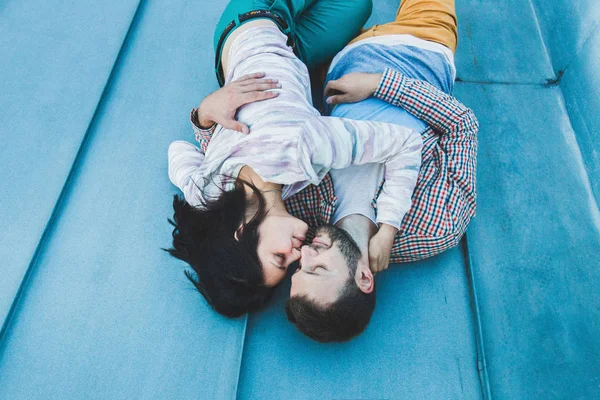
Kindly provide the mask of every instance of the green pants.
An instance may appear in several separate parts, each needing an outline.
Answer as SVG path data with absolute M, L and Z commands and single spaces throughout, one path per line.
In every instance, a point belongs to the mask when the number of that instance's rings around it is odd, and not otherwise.
M 236 27 L 240 26 L 238 16 L 252 11 L 263 10 L 268 10 L 282 18 L 288 25 L 287 29 L 280 28 L 290 39 L 290 43 L 294 43 L 294 50 L 297 56 L 311 69 L 316 67 L 328 61 L 357 35 L 371 14 L 372 6 L 372 0 L 231 0 L 218 22 L 214 37 L 214 47 L 216 53 L 221 51 L 217 47 L 224 31 L 229 24 L 234 23 Z M 216 71 L 219 79 L 221 54 L 216 54 Z

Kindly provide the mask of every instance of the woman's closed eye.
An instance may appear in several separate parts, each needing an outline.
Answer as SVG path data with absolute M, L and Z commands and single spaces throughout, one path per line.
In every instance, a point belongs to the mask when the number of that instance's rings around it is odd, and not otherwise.
M 283 270 L 287 269 L 286 268 L 285 264 L 285 259 L 286 259 L 284 255 L 279 253 L 274 255 L 278 262 L 278 267 Z

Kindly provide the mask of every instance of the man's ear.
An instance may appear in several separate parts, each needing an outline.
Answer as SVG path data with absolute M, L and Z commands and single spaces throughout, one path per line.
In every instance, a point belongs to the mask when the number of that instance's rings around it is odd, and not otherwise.
M 237 241 L 241 240 L 238 238 L 242 235 L 244 226 L 242 223 L 235 232 L 234 230 L 234 239 Z
M 357 285 L 362 292 L 368 294 L 373 292 L 374 288 L 374 277 L 371 271 L 368 266 L 365 268 L 358 268 L 356 273 L 355 280 Z

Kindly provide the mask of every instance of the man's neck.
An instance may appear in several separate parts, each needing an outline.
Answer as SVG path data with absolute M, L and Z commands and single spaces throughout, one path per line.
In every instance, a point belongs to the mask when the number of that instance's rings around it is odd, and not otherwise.
M 368 218 L 359 214 L 352 214 L 343 218 L 334 225 L 345 230 L 353 239 L 357 244 L 364 258 L 368 256 L 368 250 L 369 240 L 374 236 L 377 231 L 377 226 Z

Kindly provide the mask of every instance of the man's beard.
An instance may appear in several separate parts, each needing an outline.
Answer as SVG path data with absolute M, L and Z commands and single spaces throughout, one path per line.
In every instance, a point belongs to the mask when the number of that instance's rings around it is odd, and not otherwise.
M 354 240 L 345 230 L 332 225 L 321 225 L 316 230 L 316 236 L 320 233 L 327 233 L 331 241 L 331 247 L 337 246 L 348 265 L 350 277 L 353 278 L 357 270 L 358 262 L 362 255 L 362 254 L 357 244 Z

